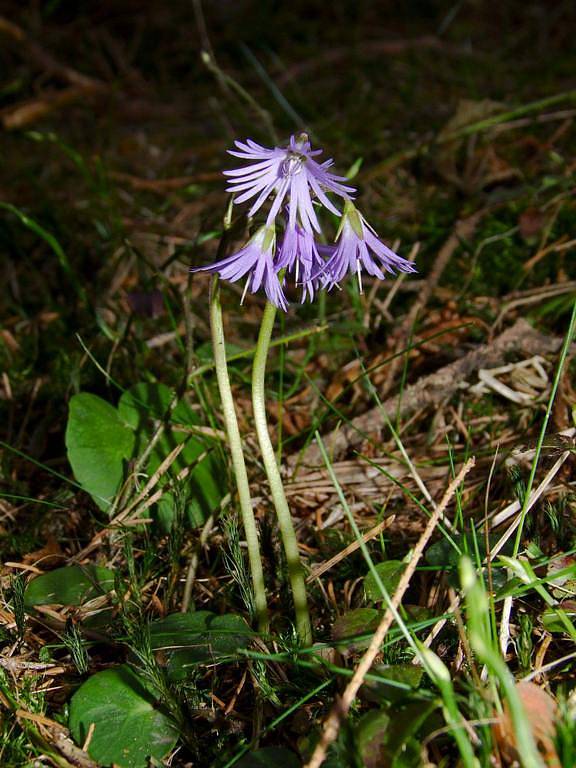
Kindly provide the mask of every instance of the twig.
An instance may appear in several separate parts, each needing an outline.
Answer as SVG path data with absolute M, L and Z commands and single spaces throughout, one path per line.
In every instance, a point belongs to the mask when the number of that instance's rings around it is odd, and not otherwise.
M 337 564 L 361 547 L 360 541 L 355 541 L 328 560 L 315 567 L 306 579 L 307 584 L 318 578 Z M 364 534 L 362 538 L 362 542 L 366 543 L 380 534 L 393 523 L 396 516 L 392 515 L 379 523 Z
M 342 721 L 346 717 L 366 675 L 369 671 L 381 649 L 382 644 L 393 621 L 393 608 L 398 609 L 426 546 L 435 528 L 459 486 L 476 462 L 472 457 L 464 465 L 456 477 L 449 485 L 441 501 L 432 514 L 414 549 L 412 557 L 402 576 L 392 599 L 391 604 L 375 632 L 371 642 L 357 667 L 353 676 L 343 692 L 342 697 L 336 700 L 329 715 L 324 724 L 322 735 L 310 759 L 304 768 L 318 768 L 325 760 L 328 748 L 337 737 Z
M 497 318 L 491 327 L 492 332 L 499 327 L 503 319 L 510 311 L 519 307 L 536 303 L 561 295 L 568 293 L 576 292 L 576 281 L 571 281 L 551 286 L 546 286 L 533 290 L 516 294 L 510 294 L 510 302 L 504 304 Z
M 59 61 L 30 38 L 22 28 L 4 17 L 0 16 L 0 33 L 12 40 L 15 44 L 15 48 L 29 56 L 44 72 L 57 76 L 70 85 L 66 88 L 10 107 L 0 111 L 0 119 L 4 128 L 9 130 L 21 128 L 43 117 L 54 110 L 80 100 L 92 94 L 100 94 L 108 91 L 108 85 L 100 80 L 83 74 Z
M 485 215 L 488 209 L 482 209 L 469 217 L 457 221 L 453 231 L 443 245 L 438 253 L 431 271 L 421 288 L 419 295 L 399 329 L 395 351 L 399 352 L 407 343 L 419 317 L 431 298 L 451 258 L 463 241 L 469 240 L 472 236 L 480 219 Z M 397 356 L 389 365 L 386 378 L 381 396 L 385 396 L 392 386 L 395 375 L 403 363 L 403 356 Z
M 151 179 L 139 177 L 131 174 L 119 171 L 110 171 L 108 175 L 115 180 L 129 184 L 133 189 L 154 192 L 163 195 L 174 190 L 178 190 L 193 184 L 199 184 L 217 181 L 221 181 L 222 175 L 220 171 L 209 171 L 187 176 L 177 177 Z
M 382 424 L 381 407 L 391 420 L 408 416 L 429 406 L 436 406 L 456 393 L 465 383 L 466 377 L 482 368 L 490 368 L 500 364 L 513 352 L 528 356 L 557 352 L 562 344 L 562 339 L 541 334 L 530 326 L 526 320 L 520 318 L 515 324 L 500 335 L 490 344 L 480 345 L 461 358 L 450 364 L 406 387 L 402 394 L 388 399 L 380 406 L 373 408 L 322 438 L 326 447 L 333 458 L 341 455 L 348 450 L 359 446 L 365 438 L 366 433 L 374 433 L 376 425 Z M 313 442 L 302 455 L 297 454 L 291 461 L 292 466 L 299 465 L 317 466 L 321 464 L 321 454 L 317 444 Z
M 191 556 L 186 576 L 181 608 L 181 613 L 187 613 L 190 605 L 193 587 L 198 566 L 200 552 L 206 544 L 214 525 L 215 516 L 211 514 L 206 521 L 202 529 L 199 540 Z

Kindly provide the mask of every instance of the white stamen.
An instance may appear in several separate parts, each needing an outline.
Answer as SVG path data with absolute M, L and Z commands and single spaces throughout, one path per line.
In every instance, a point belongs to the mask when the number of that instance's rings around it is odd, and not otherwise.
M 300 260 L 296 259 L 295 276 L 295 283 L 298 284 L 299 274 L 299 261 Z
M 357 273 L 359 289 L 360 294 L 363 294 L 362 276 L 361 273 L 361 264 L 359 259 L 357 259 Z
M 244 302 L 248 289 L 248 288 L 250 281 L 250 276 L 249 276 L 246 281 L 244 289 L 242 295 L 240 303 L 240 306 L 242 306 Z
M 284 177 L 288 176 L 295 175 L 301 172 L 304 163 L 307 159 L 304 155 L 292 152 L 288 152 L 281 164 L 281 172 Z

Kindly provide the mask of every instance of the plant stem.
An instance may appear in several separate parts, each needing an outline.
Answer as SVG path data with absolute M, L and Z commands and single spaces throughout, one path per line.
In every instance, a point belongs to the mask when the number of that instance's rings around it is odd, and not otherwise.
M 215 367 L 222 406 L 223 416 L 229 444 L 233 469 L 236 481 L 253 585 L 255 606 L 259 631 L 264 634 L 268 631 L 269 623 L 263 571 L 256 524 L 252 504 L 240 433 L 228 374 L 218 276 L 216 274 L 211 282 L 210 297 L 210 320 Z
M 257 435 L 276 513 L 284 546 L 294 603 L 298 635 L 303 645 L 310 645 L 312 641 L 312 632 L 309 615 L 303 569 L 300 560 L 296 536 L 273 446 L 268 431 L 265 402 L 265 384 L 266 364 L 277 307 L 267 301 L 264 311 L 259 335 L 254 355 L 252 379 L 252 394 L 253 412 Z

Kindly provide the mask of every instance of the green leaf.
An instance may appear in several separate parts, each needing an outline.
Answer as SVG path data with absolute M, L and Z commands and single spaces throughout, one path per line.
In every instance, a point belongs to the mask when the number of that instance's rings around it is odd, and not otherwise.
M 421 744 L 417 734 L 437 706 L 435 702 L 412 701 L 401 707 L 395 706 L 385 710 L 374 710 L 369 712 L 360 719 L 355 730 L 356 740 L 365 768 L 380 768 L 384 766 L 391 768 L 419 768 L 421 764 Z
M 478 536 L 475 546 L 471 535 L 455 534 L 452 539 L 459 549 L 456 549 L 450 541 L 444 538 L 440 539 L 432 544 L 425 553 L 425 560 L 436 569 L 448 571 L 448 582 L 451 586 L 460 587 L 458 572 L 458 567 L 462 552 L 475 553 L 471 556 L 476 561 L 475 547 L 477 547 L 481 563 L 487 556 L 486 540 L 484 535 Z M 492 565 L 491 572 L 492 582 L 496 590 L 505 584 L 506 575 L 502 568 L 497 568 Z M 501 539 L 497 534 L 490 534 L 488 543 L 491 551 Z M 502 552 L 512 554 L 514 543 L 512 538 L 505 543 Z M 483 567 L 482 572 L 486 574 L 487 569 Z
M 124 478 L 124 463 L 132 456 L 134 445 L 134 433 L 120 418 L 115 408 L 94 394 L 81 393 L 72 397 L 69 406 L 69 415 L 65 438 L 68 457 L 76 479 L 93 498 L 97 505 L 104 511 L 108 509 Z
M 376 565 L 375 568 L 383 584 L 390 596 L 392 596 L 407 565 L 401 561 L 393 560 L 389 560 Z M 378 602 L 384 599 L 379 586 L 372 572 L 369 572 L 364 579 L 364 587 L 367 599 L 373 602 Z
M 422 756 L 421 751 L 421 736 L 430 730 L 430 724 L 426 722 L 438 707 L 436 702 L 411 701 L 405 706 L 391 710 L 394 715 L 387 739 L 387 748 L 392 757 L 391 768 L 420 768 Z
M 116 765 L 122 768 L 144 768 L 149 765 L 150 757 L 160 761 L 174 746 L 178 738 L 178 731 L 172 722 L 157 706 L 156 698 L 137 675 L 127 665 L 98 673 L 89 678 L 72 697 L 70 704 L 69 727 L 76 742 L 80 745 L 84 743 L 93 725 L 92 736 L 87 751 L 95 761 L 104 766 Z
M 162 420 L 165 416 L 174 396 L 174 390 L 160 383 L 141 382 L 134 385 L 121 396 L 118 405 L 118 412 L 121 418 L 135 430 L 143 426 L 147 421 L 156 420 Z M 198 424 L 198 420 L 193 410 L 185 401 L 181 400 L 175 407 L 170 415 L 170 422 L 190 426 Z
M 351 651 L 355 651 L 367 647 L 370 643 L 373 631 L 377 628 L 381 614 L 378 610 L 371 608 L 359 608 L 350 611 L 337 618 L 332 629 L 332 636 L 335 641 L 338 641 L 338 647 L 345 646 Z M 366 635 L 368 636 L 361 639 L 355 640 L 356 637 Z
M 207 660 L 212 663 L 225 658 L 236 657 L 239 651 L 248 645 L 253 634 L 243 618 L 234 614 L 216 615 L 208 611 L 198 611 L 190 614 L 172 614 L 150 625 L 151 643 L 153 650 L 162 650 L 167 657 L 169 677 L 173 680 L 185 680 L 188 670 Z
M 388 764 L 387 754 L 385 749 L 387 732 L 390 725 L 390 717 L 387 712 L 375 710 L 367 713 L 360 720 L 356 729 L 356 738 L 360 754 L 365 768 L 377 768 Z
M 567 633 L 566 619 L 576 624 L 576 601 L 567 600 L 556 608 L 547 608 L 541 616 L 541 620 L 544 627 L 548 632 L 555 633 Z
M 102 510 L 107 510 L 124 478 L 125 460 L 142 452 L 150 439 L 154 428 L 153 423 L 165 417 L 174 392 L 162 384 L 139 383 L 123 394 L 117 410 L 97 396 L 83 393 L 72 398 L 66 436 L 68 456 L 76 478 L 93 497 Z M 169 532 L 176 516 L 177 505 L 182 505 L 190 524 L 196 528 L 204 523 L 209 515 L 218 509 L 227 490 L 226 473 L 222 462 L 214 451 L 214 442 L 202 437 L 191 436 L 187 431 L 175 429 L 173 425 L 194 426 L 197 422 L 196 415 L 187 403 L 181 401 L 170 415 L 170 421 L 149 457 L 146 469 L 151 477 L 175 447 L 185 442 L 185 447 L 158 482 L 160 487 L 173 480 L 185 468 L 193 468 L 184 483 L 176 486 L 175 490 L 164 494 L 157 506 L 158 516 L 164 529 Z
M 235 764 L 237 768 L 300 768 L 301 762 L 294 752 L 284 748 L 274 747 L 264 747 L 253 752 L 246 754 Z
M 171 466 L 164 481 L 178 474 L 182 469 L 196 464 L 186 479 L 186 497 L 183 499 L 188 520 L 194 528 L 203 524 L 211 513 L 218 508 L 226 491 L 226 481 L 225 472 L 221 462 L 210 451 L 205 442 L 185 434 L 167 430 L 151 454 L 147 470 L 151 474 L 157 470 L 163 460 L 176 445 L 186 440 L 186 446 Z M 167 531 L 171 528 L 175 515 L 175 510 L 178 500 L 175 494 L 170 492 L 163 495 L 159 506 L 161 522 Z
M 185 481 L 186 495 L 183 500 L 188 520 L 193 527 L 201 526 L 210 514 L 218 508 L 226 491 L 226 474 L 222 463 L 214 453 L 209 442 L 168 428 L 156 445 L 150 456 L 147 471 L 151 474 L 157 470 L 161 463 L 175 446 L 186 441 L 186 446 L 171 466 L 162 484 L 175 476 L 183 469 L 195 465 Z M 170 529 L 175 516 L 175 506 L 178 502 L 176 495 L 170 492 L 164 495 L 159 505 L 161 522 L 166 530 Z
M 363 685 L 363 692 L 366 699 L 373 702 L 383 703 L 388 702 L 396 702 L 408 696 L 414 690 L 418 688 L 423 676 L 423 671 L 422 667 L 409 664 L 398 664 L 396 665 L 380 665 L 373 668 L 372 672 L 381 676 L 383 680 L 366 680 Z
M 106 568 L 93 565 L 75 566 L 63 567 L 36 577 L 28 583 L 25 592 L 24 599 L 26 607 L 32 607 L 36 605 L 55 604 L 77 606 L 114 589 L 115 579 L 114 572 Z
M 186 516 L 193 527 L 198 527 L 204 524 L 209 515 L 218 508 L 226 492 L 226 473 L 222 463 L 213 451 L 214 443 L 204 438 L 192 436 L 187 432 L 174 429 L 172 425 L 195 426 L 198 422 L 197 416 L 185 401 L 181 401 L 170 414 L 170 422 L 151 453 L 146 469 L 149 475 L 153 474 L 176 446 L 186 441 L 186 446 L 158 483 L 162 485 L 176 477 L 181 470 L 196 464 L 185 481 L 185 495 L 169 492 L 165 493 L 158 504 L 158 516 L 163 529 L 169 532 L 174 521 L 178 504 L 184 504 Z M 121 418 L 139 432 L 138 441 L 144 448 L 152 432 L 152 422 L 164 419 L 173 397 L 173 391 L 164 385 L 156 383 L 137 383 L 120 397 L 118 408 Z

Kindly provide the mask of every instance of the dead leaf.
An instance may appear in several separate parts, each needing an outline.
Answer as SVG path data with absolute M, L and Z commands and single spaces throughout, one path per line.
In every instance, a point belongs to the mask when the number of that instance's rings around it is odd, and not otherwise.
M 534 683 L 522 681 L 516 684 L 516 688 L 526 713 L 527 720 L 530 726 L 537 746 L 546 766 L 550 768 L 561 768 L 559 758 L 554 745 L 555 727 L 557 712 L 557 703 L 550 695 Z M 505 765 L 511 765 L 519 759 L 515 733 L 508 705 L 505 701 L 503 714 L 497 717 L 497 721 L 493 727 L 494 736 L 501 752 Z
M 58 542 L 53 535 L 49 535 L 45 545 L 40 549 L 29 553 L 23 556 L 22 561 L 28 565 L 37 565 L 41 564 L 43 570 L 57 567 L 61 562 L 66 557 L 62 551 Z

